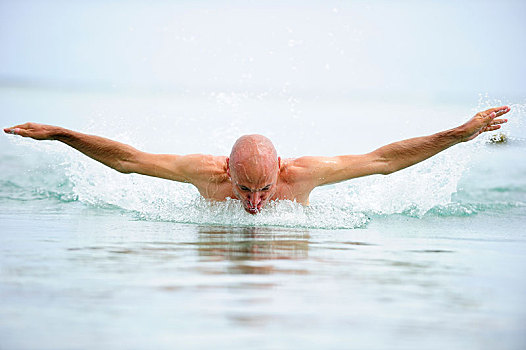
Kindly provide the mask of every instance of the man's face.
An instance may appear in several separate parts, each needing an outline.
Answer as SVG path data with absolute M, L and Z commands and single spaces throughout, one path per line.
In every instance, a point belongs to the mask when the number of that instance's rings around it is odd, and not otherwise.
M 234 193 L 239 200 L 241 200 L 245 210 L 251 214 L 256 214 L 266 205 L 275 193 L 277 188 L 278 172 L 278 165 L 277 165 L 266 171 L 262 169 L 245 169 L 239 166 L 235 166 L 230 169 L 231 179 Z

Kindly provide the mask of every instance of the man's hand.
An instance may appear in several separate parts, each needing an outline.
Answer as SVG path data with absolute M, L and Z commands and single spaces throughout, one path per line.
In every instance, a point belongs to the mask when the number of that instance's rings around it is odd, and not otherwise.
M 477 113 L 474 117 L 460 127 L 461 133 L 461 142 L 469 141 L 475 138 L 479 135 L 484 132 L 497 130 L 502 126 L 498 125 L 505 123 L 509 120 L 505 119 L 495 119 L 509 112 L 510 108 L 507 106 L 501 106 L 503 107 L 492 108 L 482 112 Z
M 24 123 L 26 124 L 17 125 L 13 127 L 9 128 L 4 128 L 4 132 L 17 135 L 24 137 L 28 137 L 32 138 L 36 140 L 54 140 L 57 134 L 58 134 L 59 128 L 55 126 L 39 124 L 35 123 Z

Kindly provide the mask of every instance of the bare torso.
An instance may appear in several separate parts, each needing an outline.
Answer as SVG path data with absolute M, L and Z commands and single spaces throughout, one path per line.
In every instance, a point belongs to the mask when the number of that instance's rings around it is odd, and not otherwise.
M 10 133 L 39 140 L 58 140 L 78 150 L 88 156 L 122 173 L 134 173 L 194 184 L 205 199 L 220 201 L 230 198 L 241 199 L 246 210 L 253 214 L 257 213 L 268 200 L 291 200 L 303 204 L 308 204 L 310 192 L 316 187 L 374 174 L 389 174 L 416 164 L 458 143 L 471 140 L 484 132 L 497 130 L 507 119 L 497 118 L 509 112 L 511 108 L 504 106 L 489 109 L 478 113 L 467 122 L 455 128 L 433 134 L 392 143 L 365 154 L 328 157 L 310 156 L 280 160 L 271 141 L 261 135 L 246 135 L 239 138 L 232 148 L 231 159 L 234 154 L 234 166 L 230 167 L 230 161 L 228 157 L 196 154 L 182 156 L 170 154 L 155 154 L 142 152 L 128 145 L 98 136 L 84 134 L 59 127 L 34 123 L 27 123 L 4 129 L 4 133 Z

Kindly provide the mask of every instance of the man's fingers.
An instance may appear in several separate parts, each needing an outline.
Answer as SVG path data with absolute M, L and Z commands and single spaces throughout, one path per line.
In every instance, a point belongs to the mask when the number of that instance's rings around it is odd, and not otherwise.
M 10 128 L 4 128 L 4 132 L 10 134 L 19 134 L 20 128 L 14 127 Z
M 26 123 L 22 124 L 16 125 L 10 128 L 11 129 L 18 128 L 23 129 L 27 128 L 29 123 Z
M 498 117 L 509 112 L 510 110 L 510 108 L 506 106 L 505 105 L 504 109 L 502 109 L 496 112 L 497 116 Z
M 16 127 L 12 127 L 14 128 L 4 128 L 4 132 L 10 134 L 18 135 L 24 137 L 29 137 L 28 131 L 27 130 Z
M 505 119 L 494 119 L 491 123 L 491 125 L 500 124 L 506 123 L 509 120 Z
M 484 132 L 497 130 L 498 129 L 502 127 L 499 125 L 491 125 L 489 126 L 488 126 L 483 130 Z
M 507 106 L 502 106 L 500 107 L 492 108 L 485 111 L 485 113 L 486 115 L 494 112 L 497 115 L 495 116 L 500 116 L 510 111 L 510 108 Z
M 25 129 L 29 127 L 29 123 L 25 123 L 23 124 L 15 125 L 15 126 L 8 128 L 3 128 L 4 132 L 9 133 L 14 133 L 14 130 L 17 129 Z
M 501 111 L 505 111 L 510 109 L 509 108 L 508 106 L 500 106 L 502 107 L 497 107 L 491 108 L 485 111 L 487 113 L 495 112 L 496 113 Z
M 27 123 L 22 124 L 13 126 L 13 127 L 3 129 L 5 133 L 13 134 L 25 137 L 29 137 L 28 133 L 31 129 L 33 127 L 32 123 L 27 122 Z

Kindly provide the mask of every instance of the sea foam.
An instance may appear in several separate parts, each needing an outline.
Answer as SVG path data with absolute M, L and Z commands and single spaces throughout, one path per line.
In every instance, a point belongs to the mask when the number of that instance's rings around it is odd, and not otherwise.
M 500 197 L 492 197 L 492 187 L 507 188 L 513 184 L 515 194 L 525 190 L 522 182 L 497 185 L 491 184 L 478 188 L 471 180 L 462 186 L 462 179 L 468 173 L 475 174 L 474 181 L 485 181 L 481 170 L 473 169 L 473 159 L 489 152 L 488 140 L 491 135 L 487 133 L 472 142 L 457 145 L 421 163 L 388 176 L 375 175 L 315 189 L 311 195 L 311 205 L 306 207 L 291 201 L 273 202 L 259 214 L 254 216 L 245 212 L 237 199 L 214 203 L 203 200 L 193 186 L 134 174 L 128 175 L 118 173 L 57 142 L 43 142 L 11 137 L 12 142 L 32 150 L 25 155 L 28 166 L 27 177 L 22 179 L 18 175 L 6 178 L 2 185 L 9 198 L 35 198 L 46 197 L 64 202 L 77 201 L 99 208 L 119 208 L 142 220 L 159 220 L 183 223 L 242 226 L 274 226 L 324 228 L 361 228 L 376 216 L 399 214 L 420 217 L 427 215 L 450 216 L 476 215 L 480 211 L 524 206 L 526 201 L 520 197 L 504 200 Z M 118 128 L 103 115 L 86 127 L 88 132 L 107 136 L 132 145 L 161 148 L 165 142 L 171 143 L 171 149 L 191 143 L 195 136 L 186 136 L 182 133 L 178 138 L 167 139 L 167 135 L 178 133 L 162 128 L 162 119 L 146 131 L 141 128 L 141 123 L 120 123 Z M 230 129 L 220 120 L 203 125 L 200 118 L 186 120 L 172 117 L 172 127 L 179 129 L 196 130 L 204 142 L 223 152 L 228 152 L 229 142 L 222 138 L 226 133 L 232 136 L 245 131 L 237 120 Z M 507 130 L 511 146 L 521 140 L 519 131 L 524 109 L 524 105 L 513 105 Z M 299 139 L 308 140 L 304 133 L 310 126 L 298 129 Z M 289 140 L 287 149 L 304 148 Z M 25 197 L 19 193 L 29 189 L 32 195 Z M 481 194 L 474 199 L 469 194 L 481 190 Z M 153 132 L 161 133 L 164 137 L 154 138 Z M 474 165 L 480 169 L 493 169 Z

